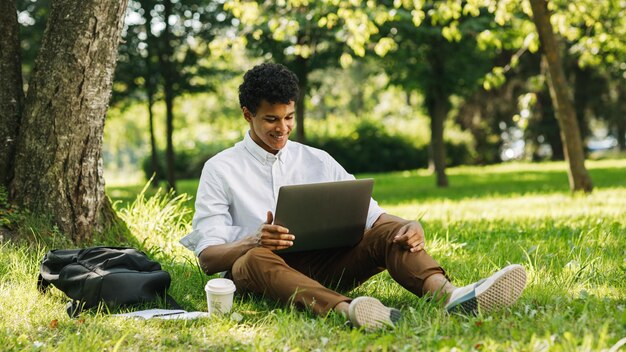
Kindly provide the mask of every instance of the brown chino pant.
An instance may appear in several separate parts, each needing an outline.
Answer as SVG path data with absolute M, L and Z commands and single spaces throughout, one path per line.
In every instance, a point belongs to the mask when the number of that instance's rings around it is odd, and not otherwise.
M 351 298 L 347 297 L 328 288 L 329 287 L 347 291 L 361 284 L 374 275 L 387 269 L 394 280 L 411 292 L 419 296 L 423 296 L 423 283 L 430 276 L 437 273 L 445 275 L 444 271 L 438 263 L 423 250 L 413 254 L 401 245 L 393 243 L 393 238 L 405 223 L 393 221 L 381 223 L 365 232 L 362 240 L 353 248 L 328 249 L 307 252 L 278 254 L 262 247 L 252 249 L 235 261 L 230 273 L 238 291 L 262 294 L 286 304 L 292 302 L 300 307 L 309 308 L 316 314 L 325 315 L 340 302 L 350 302 Z

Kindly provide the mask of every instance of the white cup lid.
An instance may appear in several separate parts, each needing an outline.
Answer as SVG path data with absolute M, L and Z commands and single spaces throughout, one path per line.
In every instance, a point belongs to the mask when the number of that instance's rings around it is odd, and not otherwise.
M 212 279 L 208 281 L 205 287 L 205 291 L 214 293 L 223 294 L 229 294 L 235 292 L 236 289 L 234 284 L 231 280 L 224 278 L 215 278 L 217 279 Z

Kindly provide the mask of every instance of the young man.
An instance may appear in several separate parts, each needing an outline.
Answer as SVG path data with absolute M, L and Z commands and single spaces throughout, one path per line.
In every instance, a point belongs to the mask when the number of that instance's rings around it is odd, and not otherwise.
M 459 288 L 451 284 L 440 266 L 424 249 L 424 232 L 419 222 L 400 218 L 384 212 L 375 200 L 371 199 L 365 234 L 356 247 L 281 254 L 280 250 L 290 247 L 297 239 L 288 229 L 274 224 L 272 211 L 275 207 L 279 188 L 286 185 L 355 179 L 326 152 L 287 140 L 294 126 L 295 101 L 299 96 L 298 81 L 295 75 L 283 66 L 276 64 L 261 64 L 247 72 L 239 89 L 239 96 L 242 113 L 250 128 L 243 140 L 207 161 L 204 167 L 198 188 L 192 232 L 180 242 L 198 255 L 201 267 L 208 275 L 222 271 L 233 280 L 238 290 L 260 293 L 279 301 L 311 309 L 316 314 L 323 315 L 332 310 L 345 314 L 355 326 L 371 330 L 394 324 L 400 317 L 400 311 L 385 306 L 374 297 L 349 298 L 327 287 L 348 291 L 386 268 L 395 281 L 417 296 L 428 295 L 443 299 L 446 310 L 470 313 L 508 306 L 516 301 L 524 289 L 526 277 L 524 267 L 511 264 L 493 275 L 474 284 Z

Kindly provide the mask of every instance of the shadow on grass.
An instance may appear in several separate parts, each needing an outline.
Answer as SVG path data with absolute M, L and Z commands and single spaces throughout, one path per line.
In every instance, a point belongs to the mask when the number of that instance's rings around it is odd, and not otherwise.
M 499 196 L 503 197 L 517 195 L 543 193 L 569 193 L 568 177 L 566 171 L 553 170 L 525 171 L 513 170 L 511 171 L 487 172 L 480 173 L 476 172 L 462 172 L 448 175 L 450 187 L 446 188 L 436 188 L 434 175 L 424 175 L 413 172 L 404 172 L 360 175 L 363 177 L 371 177 L 375 178 L 374 198 L 381 203 L 399 204 L 408 202 L 440 199 L 457 200 L 468 198 L 477 198 L 493 196 Z M 626 187 L 626 168 L 595 168 L 589 170 L 596 189 L 618 187 Z

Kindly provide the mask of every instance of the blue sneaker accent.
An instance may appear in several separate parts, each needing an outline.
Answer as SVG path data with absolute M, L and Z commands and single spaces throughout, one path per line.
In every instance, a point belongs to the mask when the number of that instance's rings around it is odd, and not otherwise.
M 450 313 L 473 314 L 477 314 L 479 310 L 483 312 L 488 312 L 499 308 L 511 306 L 521 295 L 526 283 L 526 276 L 525 269 L 520 265 L 514 264 L 504 268 L 489 277 L 467 286 L 456 289 L 463 290 L 456 295 L 453 293 L 450 302 L 444 307 Z

